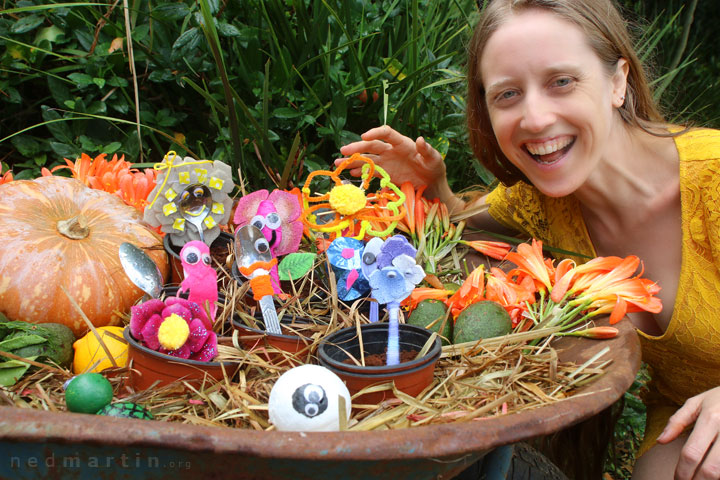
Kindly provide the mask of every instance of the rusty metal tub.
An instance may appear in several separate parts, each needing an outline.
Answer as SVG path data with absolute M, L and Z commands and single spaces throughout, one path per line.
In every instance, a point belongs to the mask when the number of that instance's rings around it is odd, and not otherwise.
M 640 364 L 639 342 L 629 320 L 618 323 L 621 333 L 617 338 L 604 341 L 564 338 L 556 343 L 561 360 L 581 363 L 608 345 L 613 362 L 601 378 L 580 390 L 581 395 L 533 410 L 471 422 L 427 426 L 393 431 L 318 433 L 263 432 L 152 421 L 130 420 L 69 413 L 57 413 L 0 406 L 0 478 L 29 479 L 73 478 L 82 479 L 118 479 L 131 478 L 179 480 L 185 478 L 201 479 L 222 478 L 255 479 L 280 478 L 304 479 L 409 478 L 417 479 L 450 478 L 495 447 L 555 432 L 595 415 L 616 401 L 632 383 Z

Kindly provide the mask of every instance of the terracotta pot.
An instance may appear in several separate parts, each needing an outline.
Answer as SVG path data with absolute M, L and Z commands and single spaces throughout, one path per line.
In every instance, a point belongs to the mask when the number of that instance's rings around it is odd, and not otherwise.
M 308 324 L 321 322 L 322 321 L 298 317 L 292 319 L 284 318 L 280 321 L 283 335 L 265 333 L 263 320 L 259 318 L 254 319 L 259 328 L 249 327 L 237 314 L 232 320 L 233 328 L 239 331 L 239 342 L 246 350 L 250 351 L 263 348 L 272 347 L 283 352 L 269 352 L 265 354 L 274 365 L 281 366 L 289 365 L 294 366 L 307 363 L 310 357 L 313 342 L 311 338 L 291 333 L 291 329 L 297 329 Z
M 432 382 L 435 364 L 441 353 L 441 341 L 438 336 L 427 354 L 420 358 L 390 366 L 358 366 L 353 362 L 345 363 L 349 354 L 356 359 L 360 360 L 360 344 L 355 327 L 348 327 L 328 336 L 320 343 L 317 353 L 320 365 L 327 367 L 343 379 L 352 395 L 366 387 L 392 381 L 397 389 L 411 396 L 416 396 Z M 364 351 L 365 356 L 386 353 L 388 332 L 388 323 L 376 323 L 361 326 Z M 420 351 L 433 332 L 413 325 L 399 324 L 400 351 Z M 391 389 L 377 392 L 365 393 L 353 399 L 353 403 L 376 404 L 395 396 Z
M 172 285 L 179 285 L 184 278 L 184 274 L 179 254 L 182 248 L 174 245 L 170 242 L 170 235 L 165 235 L 163 239 L 163 244 L 166 251 L 169 255 L 170 271 L 170 277 L 168 283 Z M 233 243 L 234 239 L 232 235 L 222 231 L 219 236 L 214 240 L 210 246 L 211 252 L 212 254 L 212 249 L 220 247 L 228 247 Z
M 204 362 L 187 359 L 183 359 L 163 354 L 147 348 L 132 337 L 128 326 L 123 331 L 124 338 L 128 344 L 128 365 L 132 365 L 128 377 L 127 384 L 137 391 L 147 389 L 154 385 L 158 387 L 163 386 L 178 380 L 182 380 L 197 385 L 202 383 L 206 376 L 216 380 L 223 379 L 223 368 L 228 378 L 233 376 L 239 364 L 232 362 Z

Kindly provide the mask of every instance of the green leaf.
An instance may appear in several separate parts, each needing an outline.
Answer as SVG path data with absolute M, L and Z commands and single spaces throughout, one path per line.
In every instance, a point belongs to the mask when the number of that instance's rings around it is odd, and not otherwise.
M 88 86 L 93 82 L 93 78 L 89 75 L 84 73 L 79 73 L 70 73 L 67 77 L 75 83 L 79 88 L 83 88 Z
M 0 363 L 0 386 L 8 387 L 14 385 L 25 373 L 31 365 L 21 361 L 12 359 Z M 37 357 L 29 357 L 29 360 L 35 360 Z
M 31 31 L 43 23 L 45 17 L 38 15 L 33 14 L 22 18 L 13 25 L 10 30 L 12 33 L 19 34 L 25 33 Z
M 107 80 L 107 84 L 110 86 L 115 87 L 127 87 L 129 83 L 128 82 L 125 78 L 120 77 L 116 76 L 114 76 Z
M 122 147 L 122 143 L 118 142 L 113 142 L 109 144 L 108 144 L 102 148 L 102 152 L 108 154 L 112 154 L 116 152 Z
M 48 123 L 46 126 L 56 140 L 65 143 L 72 143 L 72 134 L 70 129 L 66 122 L 62 121 L 57 121 L 52 123 Z M 43 120 L 47 122 L 61 119 L 60 115 L 57 111 L 50 109 L 47 105 L 41 106 Z
M 217 22 L 217 29 L 220 36 L 227 37 L 237 37 L 241 36 L 241 31 L 236 27 L 230 24 L 222 22 Z
M 292 108 L 286 107 L 281 107 L 273 110 L 272 115 L 277 118 L 282 118 L 287 119 L 299 117 L 303 115 L 303 112 L 297 110 Z
M 102 88 L 105 86 L 106 82 L 107 81 L 103 78 L 100 78 L 96 77 L 92 79 L 92 82 L 100 88 Z
M 161 20 L 172 22 L 180 20 L 190 14 L 190 9 L 185 5 L 181 3 L 161 3 L 161 4 L 152 8 L 151 13 L 152 17 Z
M 51 141 L 49 144 L 51 149 L 54 153 L 63 158 L 73 159 L 74 158 L 79 157 L 81 152 L 75 147 L 72 145 L 56 142 Z
M 11 138 L 11 142 L 12 144 L 18 151 L 22 156 L 30 158 L 37 154 L 41 151 L 41 144 L 37 140 L 30 136 L 26 135 L 22 135 Z
M 64 37 L 64 31 L 53 24 L 52 26 L 40 29 L 37 34 L 34 41 L 36 45 L 43 41 L 47 41 L 51 43 L 57 42 L 59 37 Z
M 47 342 L 47 339 L 39 335 L 22 332 L 18 332 L 8 336 L 2 341 L 0 341 L 0 350 L 12 353 L 12 351 L 28 346 Z
M 284 256 L 278 267 L 279 276 L 280 280 L 295 280 L 300 278 L 309 272 L 313 266 L 316 255 L 315 253 L 305 252 L 304 253 L 296 252 Z

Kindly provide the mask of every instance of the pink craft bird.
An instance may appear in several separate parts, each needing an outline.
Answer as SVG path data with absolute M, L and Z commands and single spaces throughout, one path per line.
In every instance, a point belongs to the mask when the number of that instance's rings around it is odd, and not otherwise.
M 214 322 L 217 307 L 215 303 L 218 299 L 217 273 L 211 265 L 211 258 L 209 248 L 203 241 L 190 241 L 184 245 L 180 253 L 181 261 L 184 273 L 184 279 L 181 283 L 179 293 L 189 291 L 188 300 L 196 303 L 204 308 L 207 300 L 209 302 L 210 316 Z

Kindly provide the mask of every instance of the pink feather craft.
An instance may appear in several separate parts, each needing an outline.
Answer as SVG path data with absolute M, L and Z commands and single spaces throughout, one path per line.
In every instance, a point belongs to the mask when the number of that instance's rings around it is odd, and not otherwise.
M 217 273 L 211 264 L 211 260 L 209 248 L 203 241 L 192 241 L 185 244 L 180 252 L 180 256 L 184 274 L 184 278 L 180 285 L 179 292 L 188 292 L 188 300 L 197 304 L 204 308 L 209 301 L 211 324 L 215 317 L 217 308 L 216 303 L 218 299 Z
M 297 251 L 302 237 L 303 229 L 302 223 L 299 219 L 302 209 L 296 197 L 288 192 L 276 189 L 270 193 L 266 190 L 258 190 L 240 198 L 235 211 L 234 222 L 239 228 L 248 224 L 252 224 L 259 228 L 269 243 L 272 256 L 276 257 Z M 282 294 L 276 265 L 270 272 L 272 286 L 275 294 Z

